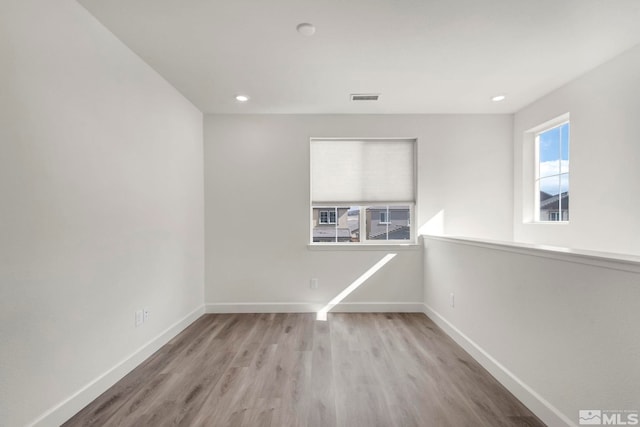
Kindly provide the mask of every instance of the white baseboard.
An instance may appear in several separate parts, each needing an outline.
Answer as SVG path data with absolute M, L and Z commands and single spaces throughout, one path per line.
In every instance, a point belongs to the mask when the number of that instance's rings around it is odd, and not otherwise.
M 506 388 L 545 423 L 550 426 L 577 426 L 574 422 L 556 408 L 510 371 L 441 315 L 426 304 L 423 304 L 423 312 L 441 328 L 457 343 L 462 347 L 477 361 L 486 369 Z
M 317 312 L 323 308 L 324 304 L 308 303 L 206 303 L 206 313 L 302 313 Z M 330 312 L 416 312 L 420 313 L 424 312 L 423 304 L 410 302 L 378 302 L 348 303 L 337 304 Z
M 205 303 L 206 313 L 297 313 L 316 312 L 322 308 L 322 304 L 304 303 L 252 303 Z
M 70 418 L 127 374 L 197 319 L 205 312 L 204 304 L 171 325 L 157 336 L 146 343 L 124 359 L 73 394 L 48 410 L 28 426 L 59 426 Z
M 401 302 L 374 302 L 354 303 L 348 302 L 346 303 L 341 303 L 335 306 L 330 312 L 361 312 L 384 313 L 390 312 L 417 313 L 423 313 L 423 303 Z

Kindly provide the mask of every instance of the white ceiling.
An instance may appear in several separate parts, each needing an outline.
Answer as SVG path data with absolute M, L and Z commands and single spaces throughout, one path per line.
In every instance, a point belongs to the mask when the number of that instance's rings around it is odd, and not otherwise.
M 640 42 L 640 0 L 78 0 L 101 22 L 205 113 L 508 113 L 516 111 L 549 92 Z M 349 93 L 381 93 L 379 102 L 351 102 Z M 296 25 L 302 22 L 312 22 L 317 29 L 315 36 L 306 37 L 296 33 Z M 233 98 L 241 92 L 252 97 L 248 103 L 240 104 Z M 507 94 L 507 100 L 500 103 L 490 102 L 491 96 L 502 93 Z

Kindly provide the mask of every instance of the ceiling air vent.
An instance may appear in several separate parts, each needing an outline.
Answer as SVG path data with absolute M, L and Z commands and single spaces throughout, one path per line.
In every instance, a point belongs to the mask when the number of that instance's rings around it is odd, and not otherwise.
M 351 94 L 350 96 L 352 101 L 375 101 L 379 100 L 379 94 Z

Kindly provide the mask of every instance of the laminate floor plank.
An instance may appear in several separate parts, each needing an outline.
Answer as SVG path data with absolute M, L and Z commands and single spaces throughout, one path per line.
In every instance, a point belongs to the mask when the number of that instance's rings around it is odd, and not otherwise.
M 149 378 L 159 374 L 167 363 L 176 358 L 176 352 L 182 348 L 196 336 L 212 324 L 202 316 L 188 327 L 180 334 L 174 338 L 116 384 L 86 407 L 73 417 L 77 425 L 90 426 L 101 426 L 106 424 L 108 420 L 142 388 L 147 386 Z
M 415 361 L 430 360 L 421 368 L 433 378 L 440 388 L 437 395 L 444 399 L 444 406 L 450 407 L 457 406 L 457 410 L 451 413 L 463 413 L 467 417 L 471 416 L 477 419 L 479 425 L 496 426 L 504 425 L 502 419 L 497 415 L 496 411 L 492 411 L 493 401 L 482 394 L 482 388 L 476 387 L 467 387 L 466 384 L 477 384 L 477 378 L 469 378 L 464 371 L 466 361 L 460 358 L 459 350 L 453 341 L 449 342 L 449 337 L 438 335 L 438 339 L 425 341 L 425 347 L 420 346 L 420 337 L 404 327 L 410 322 L 402 322 L 400 332 L 409 344 L 408 348 L 412 349 L 410 358 Z M 436 354 L 436 358 L 427 359 L 430 354 Z M 482 379 L 489 375 L 484 371 Z M 466 357 L 472 360 L 467 354 L 463 352 Z
M 434 325 L 429 326 L 423 322 L 416 322 L 416 318 L 403 315 L 405 319 L 403 333 L 408 337 L 412 337 L 416 344 L 420 342 L 429 334 L 437 333 L 438 340 L 431 340 L 433 350 L 447 356 L 442 358 L 440 370 L 446 370 L 466 402 L 470 403 L 471 409 L 490 426 L 507 426 L 512 425 L 514 421 L 508 418 L 501 417 L 500 414 L 507 413 L 515 414 L 515 416 L 530 416 L 530 411 L 516 399 L 476 361 L 450 338 Z M 481 384 L 483 387 L 462 387 L 466 384 Z M 424 357 L 424 352 L 417 357 Z M 412 324 L 417 327 L 408 328 Z M 436 345 L 442 346 L 436 349 Z
M 424 314 L 390 313 L 329 313 L 327 321 L 317 321 L 314 314 L 281 313 L 277 314 L 220 314 L 204 315 L 63 425 L 68 427 L 83 426 L 132 426 L 345 427 L 464 427 L 468 426 L 507 427 L 517 426 L 538 427 L 545 425 Z
M 336 426 L 336 401 L 334 375 L 334 366 L 332 358 L 332 348 L 330 322 L 326 321 L 317 321 L 314 326 L 313 331 L 312 357 L 311 370 L 311 387 L 309 407 L 308 424 L 309 427 L 320 426 Z

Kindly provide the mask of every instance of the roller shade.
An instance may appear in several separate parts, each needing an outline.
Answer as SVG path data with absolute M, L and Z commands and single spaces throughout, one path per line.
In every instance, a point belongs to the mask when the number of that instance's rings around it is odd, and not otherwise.
M 414 159 L 415 147 L 415 140 L 335 140 L 311 139 L 311 195 L 313 204 L 355 203 L 368 204 L 379 202 L 414 203 L 415 163 Z

